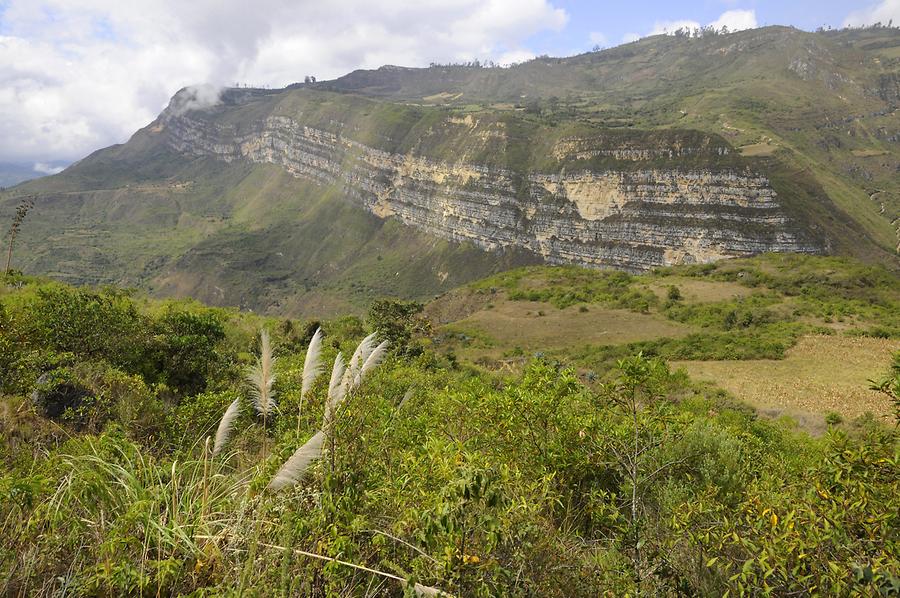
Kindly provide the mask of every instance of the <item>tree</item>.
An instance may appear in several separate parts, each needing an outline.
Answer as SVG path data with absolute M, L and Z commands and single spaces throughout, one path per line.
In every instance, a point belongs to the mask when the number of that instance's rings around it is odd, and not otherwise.
M 401 301 L 385 299 L 373 301 L 366 319 L 378 333 L 379 337 L 390 342 L 391 347 L 399 354 L 413 355 L 422 352 L 420 348 L 411 346 L 410 342 L 414 334 L 427 332 L 430 328 L 429 321 L 420 315 L 424 307 L 422 303 L 411 301 Z
M 34 202 L 33 197 L 29 196 L 22 199 L 16 209 L 15 215 L 8 233 L 9 241 L 7 259 L 5 271 L 9 274 L 11 267 L 11 261 L 14 243 L 20 229 L 21 225 L 27 214 L 34 206 Z
M 643 582 L 654 573 L 654 567 L 649 566 L 644 555 L 646 540 L 642 534 L 644 515 L 643 499 L 652 480 L 679 461 L 660 463 L 652 461 L 652 452 L 665 441 L 672 442 L 671 438 L 666 439 L 668 432 L 663 422 L 656 420 L 651 405 L 664 396 L 670 373 L 665 362 L 657 358 L 648 359 L 641 352 L 635 356 L 617 361 L 618 377 L 604 388 L 607 398 L 624 411 L 624 415 L 632 422 L 628 436 L 614 440 L 610 447 L 614 454 L 630 487 L 630 497 L 625 498 L 630 515 L 629 527 L 626 535 L 633 572 L 636 594 L 641 596 Z M 657 437 L 658 432 L 662 432 L 662 437 Z

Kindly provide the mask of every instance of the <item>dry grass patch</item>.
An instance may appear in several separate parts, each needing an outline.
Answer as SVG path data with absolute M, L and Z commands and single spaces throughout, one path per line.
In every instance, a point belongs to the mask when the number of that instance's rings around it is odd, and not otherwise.
M 750 144 L 739 147 L 738 149 L 743 156 L 753 156 L 757 157 L 762 156 L 770 156 L 776 152 L 779 148 L 779 146 L 764 142 L 762 143 Z
M 424 309 L 425 315 L 435 324 L 445 324 L 463 319 L 482 309 L 493 300 L 501 298 L 495 294 L 489 294 L 472 290 L 467 288 L 462 288 L 450 291 L 438 297 L 426 305 Z
M 428 102 L 436 102 L 453 101 L 459 98 L 464 94 L 458 93 L 454 94 L 449 92 L 439 92 L 439 93 L 422 97 L 423 101 Z
M 677 277 L 667 277 L 662 280 L 649 283 L 645 286 L 663 301 L 666 300 L 669 287 L 674 286 L 679 288 L 684 301 L 698 303 L 724 301 L 749 296 L 755 290 L 734 282 L 722 281 L 711 281 Z
M 795 414 L 823 414 L 833 411 L 850 420 L 867 412 L 886 417 L 891 413 L 891 403 L 884 395 L 868 389 L 868 379 L 880 377 L 887 370 L 892 353 L 900 349 L 900 343 L 894 340 L 835 336 L 811 336 L 803 338 L 787 352 L 784 360 L 721 361 L 693 361 L 673 362 L 672 367 L 684 367 L 693 378 L 710 381 L 764 412 Z
M 884 150 L 870 149 L 855 149 L 850 151 L 854 156 L 861 157 L 874 157 L 886 155 L 890 153 Z
M 680 337 L 689 333 L 691 328 L 656 315 L 642 314 L 620 309 L 605 309 L 594 305 L 586 306 L 588 311 L 581 311 L 585 306 L 572 306 L 561 310 L 547 303 L 527 301 L 500 301 L 492 308 L 478 311 L 455 324 L 454 328 L 482 333 L 497 341 L 499 345 L 538 351 L 584 345 L 603 345 L 627 343 L 664 337 Z

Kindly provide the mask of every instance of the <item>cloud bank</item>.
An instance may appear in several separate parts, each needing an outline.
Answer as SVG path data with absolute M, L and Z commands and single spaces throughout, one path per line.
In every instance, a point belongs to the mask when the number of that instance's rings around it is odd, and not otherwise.
M 726 26 L 729 31 L 739 31 L 758 27 L 756 15 L 754 10 L 745 10 L 737 9 L 727 11 L 721 14 L 719 18 L 706 24 L 717 29 L 721 29 Z M 679 29 L 700 29 L 702 26 L 700 22 L 692 20 L 674 20 L 672 21 L 658 21 L 654 24 L 654 28 L 648 35 L 658 35 L 668 33 L 672 33 Z
M 194 86 L 192 102 L 214 102 L 213 89 L 238 82 L 277 88 L 312 75 L 322 79 L 338 76 L 356 68 L 373 68 L 385 64 L 422 65 L 439 62 L 485 59 L 508 62 L 532 57 L 524 42 L 538 32 L 562 30 L 568 15 L 548 0 L 421 0 L 401 3 L 390 0 L 335 0 L 325 3 L 314 0 L 128 0 L 8 0 L 0 6 L 0 160 L 40 162 L 77 159 L 100 147 L 126 140 L 135 130 L 151 121 L 179 88 Z
M 843 26 L 863 26 L 872 25 L 879 22 L 885 25 L 892 21 L 895 26 L 900 25 L 900 0 L 882 0 L 881 2 L 872 5 L 864 9 L 852 12 L 845 20 Z

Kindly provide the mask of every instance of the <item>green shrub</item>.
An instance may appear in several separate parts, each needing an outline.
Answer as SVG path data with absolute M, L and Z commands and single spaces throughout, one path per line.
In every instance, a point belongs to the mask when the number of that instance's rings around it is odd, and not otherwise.
M 151 323 L 151 333 L 143 362 L 144 375 L 150 380 L 164 383 L 178 392 L 189 395 L 206 389 L 208 376 L 224 364 L 220 346 L 226 335 L 221 316 L 210 310 L 200 312 L 180 311 L 169 309 Z

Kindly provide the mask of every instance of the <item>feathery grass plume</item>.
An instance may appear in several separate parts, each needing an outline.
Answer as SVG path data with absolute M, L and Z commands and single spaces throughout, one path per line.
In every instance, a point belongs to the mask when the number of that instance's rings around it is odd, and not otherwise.
M 383 359 L 389 345 L 389 340 L 383 341 L 371 351 L 358 372 L 353 385 L 350 390 L 352 390 L 359 386 L 367 374 L 376 367 Z
M 376 342 L 376 333 L 372 333 L 363 339 L 359 344 L 347 364 L 347 369 L 344 378 L 343 383 L 345 387 L 345 392 L 349 390 L 357 377 L 364 363 L 374 349 Z
M 325 438 L 324 432 L 320 430 L 314 435 L 289 458 L 270 481 L 268 489 L 276 492 L 286 487 L 291 486 L 299 481 L 313 461 L 321 457 Z
M 217 455 L 228 441 L 231 433 L 233 424 L 240 412 L 240 399 L 235 399 L 226 410 L 221 420 L 217 429 L 214 441 L 214 447 L 212 453 L 213 457 Z
M 249 368 L 246 377 L 251 386 L 251 391 L 250 395 L 257 412 L 265 417 L 273 412 L 276 406 L 274 394 L 272 387 L 275 381 L 274 368 L 275 359 L 272 354 L 270 339 L 267 331 L 264 329 L 260 331 L 260 355 L 255 364 Z
M 322 344 L 322 330 L 318 328 L 312 338 L 308 347 L 304 364 L 300 399 L 302 400 L 308 393 L 313 383 L 322 371 L 323 365 L 321 356 Z
M 453 595 L 443 591 L 435 587 L 427 586 L 418 583 L 414 583 L 413 590 L 415 595 L 420 598 L 435 597 L 454 598 Z
M 321 374 L 323 367 L 321 352 L 322 350 L 322 333 L 321 328 L 318 328 L 309 343 L 304 363 L 302 378 L 301 392 L 299 398 L 297 424 L 297 430 L 298 434 L 300 430 L 303 404 L 304 399 L 309 392 L 316 378 Z
M 328 433 L 332 421 L 337 408 L 344 397 L 344 386 L 342 382 L 346 370 L 342 354 L 338 353 L 335 359 L 330 380 L 323 419 L 323 425 L 322 429 Z
M 401 409 L 404 405 L 415 393 L 415 388 L 411 386 L 405 393 L 402 398 L 397 407 L 397 410 Z
M 325 405 L 321 430 L 311 438 L 290 457 L 272 479 L 268 487 L 274 492 L 295 484 L 313 461 L 321 457 L 325 439 L 331 435 L 332 425 L 337 408 L 344 396 L 343 392 L 344 388 L 342 381 L 346 370 L 342 354 L 338 352 L 333 365 L 328 394 Z

